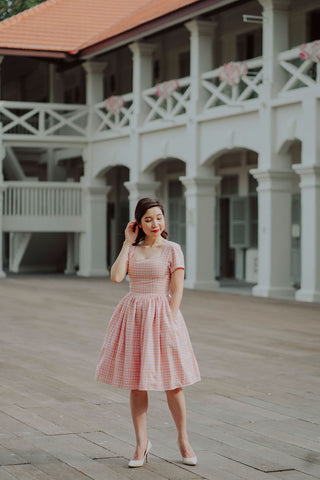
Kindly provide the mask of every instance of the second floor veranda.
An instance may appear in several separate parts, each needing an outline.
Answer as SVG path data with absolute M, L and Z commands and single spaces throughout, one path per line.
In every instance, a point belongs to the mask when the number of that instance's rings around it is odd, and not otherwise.
M 5 101 L 0 101 L 0 121 L 2 125 L 2 140 L 12 140 L 16 142 L 34 142 L 85 143 L 90 140 L 113 138 L 130 134 L 134 128 L 142 132 L 186 124 L 191 116 L 201 121 L 243 113 L 258 109 L 262 101 L 285 104 L 302 101 L 307 91 L 314 90 L 316 96 L 320 90 L 320 41 L 314 41 L 280 53 L 275 61 L 281 82 L 277 82 L 278 90 L 271 97 L 266 94 L 267 82 L 265 71 L 266 66 L 262 56 L 241 62 L 230 62 L 209 71 L 201 72 L 197 78 L 191 76 L 169 80 L 140 91 L 135 94 L 131 92 L 123 95 L 113 96 L 94 104 L 75 104 Z

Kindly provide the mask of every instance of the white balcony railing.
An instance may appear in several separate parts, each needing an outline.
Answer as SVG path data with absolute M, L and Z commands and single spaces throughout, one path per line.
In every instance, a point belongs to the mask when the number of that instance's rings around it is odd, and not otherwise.
M 188 112 L 188 108 L 191 96 L 191 77 L 187 77 L 177 80 L 171 80 L 157 85 L 142 92 L 143 99 L 150 109 L 145 119 L 145 125 L 153 122 L 159 120 L 173 121 L 184 115 Z
M 51 182 L 23 182 L 13 181 L 11 182 L 5 182 L 5 187 L 3 203 L 3 212 L 4 216 L 49 216 L 53 217 L 66 216 L 82 216 L 82 187 L 73 183 Z
M 212 108 L 224 105 L 230 106 L 241 105 L 246 101 L 258 98 L 260 94 L 260 87 L 263 81 L 263 61 L 261 57 L 242 62 L 231 62 L 209 72 L 204 73 L 201 77 L 202 81 L 202 85 L 206 92 L 208 97 L 203 108 L 203 112 L 211 111 Z
M 57 231 L 62 228 L 65 231 L 72 231 L 81 230 L 83 215 L 83 188 L 79 184 L 56 182 L 23 182 L 14 181 L 10 182 L 4 182 L 5 189 L 3 193 L 3 212 L 4 230 L 19 231 L 31 231 L 35 230 L 44 231 Z
M 26 135 L 35 137 L 72 136 L 87 136 L 88 108 L 86 105 L 74 105 L 46 103 L 0 101 L 0 123 L 2 123 L 2 134 Z
M 112 97 L 104 101 L 94 105 L 94 118 L 93 123 L 99 126 L 94 125 L 93 136 L 108 132 L 121 132 L 125 127 L 129 127 L 131 123 L 133 112 L 133 93 L 129 93 L 122 96 Z
M 129 135 L 134 113 L 134 96 L 132 92 L 121 96 L 114 96 L 93 106 L 43 103 L 0 101 L 0 120 L 3 137 L 21 136 L 25 139 L 33 138 L 37 140 L 50 139 L 65 141 L 69 140 L 85 141 L 90 137 L 94 139 L 111 135 Z M 201 75 L 201 86 L 202 92 L 200 96 L 201 106 L 199 112 L 214 116 L 220 106 L 233 106 L 256 105 L 252 101 L 259 99 L 263 84 L 263 58 L 259 57 L 242 62 L 231 62 Z M 161 127 L 165 122 L 182 123 L 186 121 L 191 101 L 191 76 L 175 80 L 170 80 L 154 86 L 140 93 L 145 107 L 144 127 L 159 125 Z M 280 94 L 292 91 L 302 87 L 320 86 L 320 40 L 309 44 L 305 44 L 279 54 L 279 65 L 286 72 Z M 228 110 L 222 110 L 227 114 Z
M 320 86 L 320 41 L 316 41 L 308 44 L 304 44 L 285 52 L 281 52 L 279 56 L 279 62 L 281 66 L 286 72 L 288 76 L 288 80 L 281 89 L 280 93 L 288 92 L 299 88 L 308 87 Z

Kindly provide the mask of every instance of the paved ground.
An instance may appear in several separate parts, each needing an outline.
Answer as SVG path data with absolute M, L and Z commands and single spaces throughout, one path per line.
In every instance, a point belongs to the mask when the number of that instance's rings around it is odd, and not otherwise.
M 106 324 L 118 300 L 127 290 L 128 284 L 114 285 L 108 280 L 89 280 L 55 277 L 16 277 L 0 281 L 1 374 L 0 388 L 0 480 L 83 480 L 87 479 L 192 480 L 312 480 L 320 477 L 320 346 L 320 305 L 277 301 L 220 293 L 185 291 L 182 309 L 186 319 L 203 378 L 202 382 L 185 389 L 189 414 L 189 433 L 200 464 L 195 467 L 186 467 L 180 462 L 175 432 L 163 393 L 150 393 L 149 434 L 153 447 L 148 466 L 134 470 L 127 469 L 127 463 L 133 452 L 134 436 L 130 418 L 127 391 L 115 389 L 95 382 L 93 376 Z

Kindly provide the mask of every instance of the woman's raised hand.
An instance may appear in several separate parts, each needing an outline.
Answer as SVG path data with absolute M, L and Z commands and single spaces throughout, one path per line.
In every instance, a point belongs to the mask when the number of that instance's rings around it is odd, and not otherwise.
M 136 221 L 133 221 L 128 223 L 126 228 L 125 231 L 125 240 L 130 243 L 133 244 L 135 241 L 137 237 L 138 233 L 138 225 Z

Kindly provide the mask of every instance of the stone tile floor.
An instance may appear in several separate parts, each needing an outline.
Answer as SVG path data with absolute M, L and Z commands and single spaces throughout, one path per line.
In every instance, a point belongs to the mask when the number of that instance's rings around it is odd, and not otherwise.
M 320 476 L 320 305 L 299 303 L 292 301 L 262 299 L 218 292 L 185 291 L 182 307 L 202 374 L 202 381 L 185 389 L 189 418 L 189 436 L 199 459 L 198 467 L 189 467 L 182 465 L 176 443 L 175 429 L 162 392 L 150 392 L 149 433 L 153 446 L 148 465 L 138 469 L 127 469 L 127 463 L 134 450 L 134 435 L 129 412 L 128 393 L 93 381 L 95 366 L 107 323 L 117 302 L 127 292 L 128 284 L 113 285 L 109 280 L 85 279 L 48 276 L 17 277 L 0 281 L 0 480 L 86 480 L 140 479 L 145 480 L 312 480 Z

